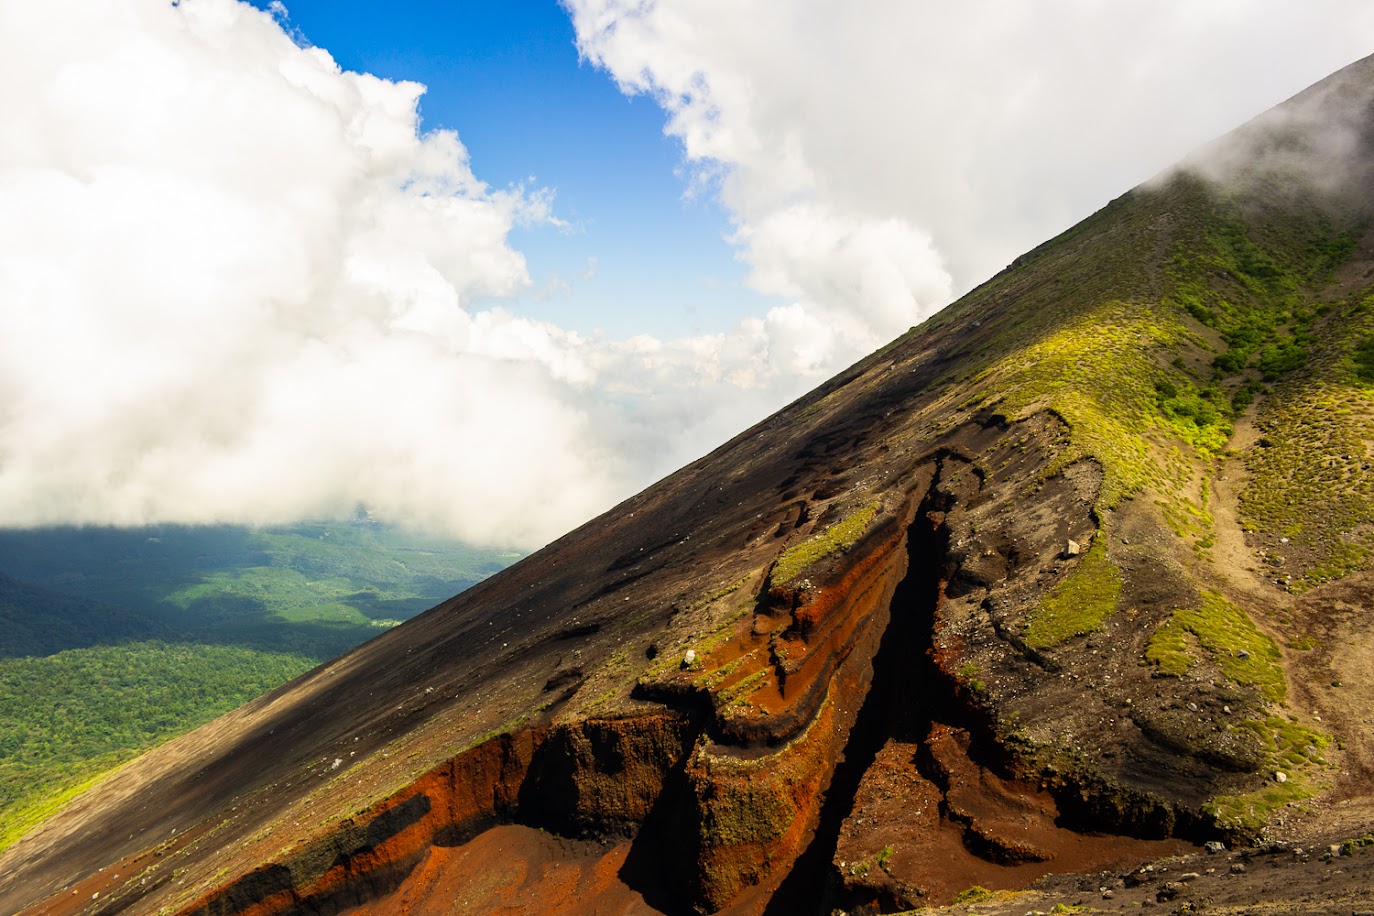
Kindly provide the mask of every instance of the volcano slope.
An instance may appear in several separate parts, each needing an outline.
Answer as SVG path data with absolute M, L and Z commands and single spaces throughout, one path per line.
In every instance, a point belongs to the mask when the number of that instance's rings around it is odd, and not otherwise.
M 1374 57 L 1349 67 L 1032 252 L 931 320 L 709 455 L 472 590 L 112 774 L 0 855 L 0 910 L 40 913 L 637 912 L 802 913 L 944 904 L 970 886 L 1017 888 L 1046 874 L 1122 868 L 1205 841 L 1370 832 L 1374 767 L 1374 629 L 1369 626 L 1374 538 L 1374 236 L 1371 217 Z

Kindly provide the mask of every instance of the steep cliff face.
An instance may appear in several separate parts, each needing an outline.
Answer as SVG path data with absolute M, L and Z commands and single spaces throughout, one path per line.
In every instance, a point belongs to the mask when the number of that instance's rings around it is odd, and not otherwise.
M 1256 125 L 1188 171 L 1131 193 L 1025 257 L 935 318 L 733 441 L 484 584 L 111 776 L 0 856 L 0 910 L 42 912 L 329 913 L 344 912 L 829 912 L 832 906 L 886 910 L 946 901 L 968 886 L 1017 887 L 1045 873 L 1106 868 L 1216 837 L 1243 838 L 1298 822 L 1301 804 L 1336 799 L 1357 823 L 1370 812 L 1370 607 L 1374 461 L 1374 258 L 1367 160 L 1374 63 L 1353 66 Z M 1317 125 L 1353 138 L 1320 185 L 1293 171 Z

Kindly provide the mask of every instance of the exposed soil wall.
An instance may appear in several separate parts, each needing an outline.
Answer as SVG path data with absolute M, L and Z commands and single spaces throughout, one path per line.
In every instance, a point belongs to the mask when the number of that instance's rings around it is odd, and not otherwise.
M 575 725 L 523 731 L 496 737 L 454 758 L 358 819 L 313 842 L 284 862 L 263 867 L 206 896 L 186 911 L 197 916 L 265 916 L 282 913 L 329 914 L 370 907 L 400 887 L 432 846 L 456 846 L 501 821 L 516 821 L 568 831 L 608 831 L 641 822 L 662 791 L 665 778 L 686 756 L 695 738 L 694 724 L 680 716 L 666 713 L 617 719 L 589 720 Z

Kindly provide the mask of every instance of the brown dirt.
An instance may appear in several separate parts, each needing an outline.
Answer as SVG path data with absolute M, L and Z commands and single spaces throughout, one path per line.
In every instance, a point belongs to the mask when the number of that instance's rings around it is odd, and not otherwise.
M 433 846 L 396 891 L 345 912 L 385 914 L 391 916 L 443 916 L 463 914 L 505 916 L 629 916 L 659 912 L 646 903 L 642 894 L 626 885 L 619 877 L 630 847 L 628 840 L 612 846 L 598 841 L 568 839 L 521 825 L 500 825 L 457 847 Z
M 1316 840 L 1306 846 L 1288 845 L 1209 854 L 1196 853 L 1157 860 L 1141 867 L 1089 874 L 1046 876 L 1027 891 L 997 894 L 980 901 L 921 910 L 923 914 L 955 916 L 1020 916 L 1056 913 L 1153 913 L 1168 914 L 1205 913 L 1221 916 L 1367 916 L 1374 913 L 1374 851 L 1356 850 L 1354 855 L 1331 856 L 1326 842 Z
M 844 826 L 834 860 L 853 905 L 881 903 L 886 909 L 950 903 L 958 893 L 976 885 L 998 890 L 1021 888 L 1052 872 L 1090 872 L 1188 851 L 1189 845 L 1176 840 L 1139 840 L 1120 836 L 1083 834 L 1057 826 L 1057 806 L 1049 793 L 1023 781 L 1007 779 L 972 762 L 968 754 L 967 735 L 941 725 L 928 745 L 889 741 L 865 775 L 851 813 Z M 922 773 L 917 758 L 933 753 L 935 776 L 944 787 Z
M 1327 797 L 1292 817 L 1296 830 L 1334 826 L 1329 819 L 1341 815 L 1352 830 L 1356 823 L 1374 824 L 1374 800 L 1369 799 L 1374 780 L 1374 639 L 1368 596 L 1374 588 L 1374 577 L 1366 570 L 1290 599 L 1281 629 L 1281 640 L 1291 646 L 1307 645 L 1311 648 L 1290 648 L 1284 656 L 1291 692 L 1290 705 L 1300 708 L 1313 726 L 1336 737 L 1337 743 L 1328 755 L 1335 765 L 1329 776 L 1333 788 Z
M 1248 542 L 1240 519 L 1238 495 L 1248 474 L 1240 457 L 1230 457 L 1222 460 L 1212 483 L 1213 495 L 1208 507 L 1213 514 L 1215 543 L 1210 552 L 1213 567 L 1226 571 L 1229 586 L 1246 595 L 1246 607 L 1272 614 L 1279 604 L 1281 592 L 1275 583 L 1273 574 Z M 1232 451 L 1239 453 L 1254 446 L 1259 438 L 1259 432 L 1247 416 L 1238 417 L 1233 426 Z

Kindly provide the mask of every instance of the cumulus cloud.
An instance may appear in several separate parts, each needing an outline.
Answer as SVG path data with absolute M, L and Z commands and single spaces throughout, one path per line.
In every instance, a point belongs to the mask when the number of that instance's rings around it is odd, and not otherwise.
M 200 522 L 269 523 L 350 513 L 361 503 L 383 519 L 422 525 L 475 541 L 534 547 L 693 457 L 807 384 L 795 373 L 815 360 L 758 321 L 735 334 L 681 341 L 594 341 L 488 304 L 530 286 L 524 260 L 507 239 L 517 224 L 556 224 L 549 192 L 536 188 L 491 189 L 474 175 L 456 132 L 421 132 L 416 105 L 424 87 L 341 70 L 324 49 L 301 47 L 278 6 L 266 14 L 234 0 L 107 0 L 71 5 L 0 2 L 0 76 L 7 84 L 0 141 L 0 479 L 0 524 Z
M 341 71 L 324 50 L 298 47 L 270 16 L 229 0 L 190 0 L 181 4 L 130 1 L 69 6 L 12 2 L 0 6 L 0 76 L 9 84 L 0 136 L 0 489 L 0 518 L 5 524 L 272 521 L 343 512 L 362 502 L 393 519 L 422 521 L 475 540 L 538 544 L 620 493 L 626 468 L 591 432 L 581 400 L 594 375 L 565 331 L 494 311 L 469 312 L 474 299 L 511 294 L 528 283 L 523 257 L 506 243 L 513 224 L 548 219 L 548 198 L 539 192 L 489 189 L 473 175 L 454 132 L 417 133 L 418 85 Z
M 1374 8 L 1361 0 L 1191 2 L 1187 0 L 971 0 L 957 4 L 887 0 L 841 5 L 817 0 L 562 0 L 572 14 L 583 56 L 612 75 L 626 92 L 651 93 L 667 112 L 667 132 L 679 138 L 701 184 L 716 188 L 738 223 L 738 241 L 760 287 L 817 303 L 837 303 L 837 289 L 849 292 L 844 309 L 881 299 L 884 316 L 910 296 L 906 314 L 924 315 L 944 287 L 965 291 L 1024 252 L 1235 124 L 1371 50 Z M 857 290 L 874 269 L 888 276 L 879 289 Z M 892 327 L 882 315 L 862 315 L 877 326 Z

